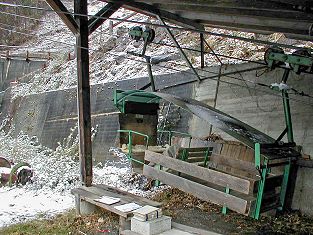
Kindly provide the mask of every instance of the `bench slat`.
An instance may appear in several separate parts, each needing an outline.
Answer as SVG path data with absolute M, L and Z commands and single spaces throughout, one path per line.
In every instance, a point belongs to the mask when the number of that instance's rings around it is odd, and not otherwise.
M 200 157 L 204 158 L 206 154 L 206 152 L 191 152 L 189 153 L 188 154 L 188 158 Z
M 82 186 L 71 191 L 72 194 L 80 196 L 81 199 L 107 210 L 126 218 L 132 215 L 132 212 L 125 213 L 118 210 L 113 207 L 121 205 L 128 203 L 134 202 L 142 206 L 147 205 L 155 206 L 156 207 L 160 207 L 163 203 L 153 201 L 127 192 L 104 185 L 93 185 L 95 186 L 88 187 Z M 108 196 L 113 197 L 120 198 L 120 201 L 111 205 L 109 205 L 93 200 L 98 199 L 103 196 Z
M 189 158 L 185 161 L 191 163 L 204 162 L 204 157 L 195 157 L 193 158 Z
M 94 186 L 97 187 L 98 187 L 103 189 L 109 192 L 111 192 L 122 196 L 133 200 L 134 202 L 134 198 L 137 201 L 142 203 L 143 204 L 147 204 L 155 207 L 159 207 L 162 206 L 162 203 L 147 199 L 148 198 L 141 197 L 137 195 L 132 194 L 125 191 L 102 184 L 98 184 Z
M 143 171 L 145 176 L 157 179 L 166 184 L 170 185 L 193 195 L 203 200 L 211 202 L 217 204 L 226 206 L 230 209 L 243 214 L 248 214 L 250 209 L 250 203 L 248 201 L 234 196 L 203 185 L 183 178 L 154 168 L 149 166 L 145 165 Z
M 79 188 L 71 190 L 72 194 L 77 195 L 83 200 L 107 210 L 126 218 L 129 216 L 129 213 L 125 213 L 114 208 L 114 206 L 124 204 L 119 202 L 113 205 L 109 205 L 95 201 L 94 199 L 98 199 L 99 197 L 100 196 L 93 193 L 80 188 Z
M 201 179 L 203 179 L 209 182 L 216 184 L 220 186 L 227 187 L 227 185 L 230 189 L 246 194 L 250 194 L 251 184 L 249 180 L 230 175 L 210 169 L 200 167 L 183 161 L 168 157 L 164 155 L 156 153 L 150 151 L 146 151 L 145 158 L 146 160 L 174 170 Z

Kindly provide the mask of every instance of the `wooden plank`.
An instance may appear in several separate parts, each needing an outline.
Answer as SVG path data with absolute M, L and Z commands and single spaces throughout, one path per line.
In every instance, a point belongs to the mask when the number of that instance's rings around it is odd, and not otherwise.
M 147 204 L 148 204 L 155 207 L 159 207 L 164 203 L 154 201 L 143 197 L 141 197 L 137 195 L 132 194 L 125 191 L 120 190 L 116 188 L 111 187 L 106 185 L 100 184 L 94 186 L 97 187 L 98 187 L 103 189 L 109 192 L 116 193 L 125 197 L 130 197 L 136 200 L 137 201 Z
M 228 144 L 228 147 L 226 156 L 231 158 L 234 159 L 235 159 L 234 156 L 234 150 L 233 152 L 234 148 L 234 145 L 232 144 Z
M 241 145 L 236 145 L 235 150 L 234 156 L 236 159 L 240 159 L 240 156 L 241 150 L 243 146 Z
M 220 145 L 222 146 L 221 149 L 220 154 L 224 156 L 225 156 L 226 152 L 227 154 L 227 148 L 226 150 L 227 146 L 223 143 Z
M 257 173 L 257 171 L 255 167 L 251 162 L 235 159 L 230 158 L 220 155 L 215 154 L 213 153 L 210 157 L 209 159 L 210 161 L 215 163 L 220 164 L 234 168 L 235 168 L 253 173 Z
M 208 168 L 216 170 L 220 172 L 222 172 L 241 178 L 246 179 L 254 183 L 251 184 L 251 186 L 257 181 L 260 179 L 260 178 L 257 172 L 251 172 L 235 168 L 212 162 L 209 161 L 207 167 L 208 165 Z
M 204 157 L 192 157 L 194 158 L 189 158 L 188 157 L 187 162 L 192 163 L 200 162 L 204 162 Z
M 166 184 L 170 185 L 193 195 L 203 200 L 211 202 L 217 204 L 221 205 L 226 206 L 230 209 L 242 214 L 246 214 L 250 212 L 249 211 L 250 203 L 244 199 L 238 198 L 234 196 L 205 186 L 169 173 L 155 169 L 155 168 L 145 165 L 144 168 L 144 175 L 152 178 L 157 179 Z
M 90 18 L 88 22 L 89 34 L 90 34 L 96 30 L 99 27 L 108 19 L 105 19 L 109 17 L 113 14 L 123 5 L 120 3 L 109 3 L 105 6 L 98 12 L 92 17 Z
M 204 179 L 207 181 L 218 185 L 224 187 L 228 186 L 230 189 L 246 194 L 250 194 L 250 181 L 248 180 L 233 176 L 220 172 L 213 170 L 201 167 L 179 160 L 175 159 L 156 153 L 150 151 L 146 151 L 145 160 L 149 161 L 160 165 L 174 170 L 200 179 Z
M 125 6 L 123 7 L 125 8 L 151 16 L 159 16 L 166 19 L 171 22 L 185 27 L 198 29 L 200 30 L 204 30 L 204 26 L 200 24 L 193 20 L 186 18 L 181 17 L 181 16 L 171 12 L 159 9 L 149 4 L 141 3 L 129 0 L 124 0 L 123 2 Z M 116 2 L 116 0 L 101 0 L 99 1 L 106 2 Z
M 65 25 L 70 29 L 73 34 L 78 34 L 78 25 L 77 23 L 70 12 L 67 9 L 60 0 L 46 0 L 47 4 L 57 13 Z
M 115 205 L 119 205 L 118 203 L 113 206 L 111 205 L 106 205 L 106 204 L 95 201 L 93 200 L 99 198 L 99 195 L 92 193 L 80 188 L 76 188 L 78 189 L 74 189 L 70 192 L 75 195 L 79 195 L 81 199 L 107 210 L 119 215 L 126 218 L 128 217 L 128 214 L 118 210 L 114 208 Z
M 81 186 L 80 188 L 74 189 L 70 192 L 75 195 L 79 195 L 81 199 L 107 210 L 126 218 L 132 215 L 132 213 L 131 212 L 125 213 L 118 210 L 114 208 L 115 206 L 124 204 L 134 202 L 142 206 L 147 205 L 156 206 L 154 207 L 159 207 L 163 204 L 162 203 L 153 201 L 148 199 L 137 196 L 124 191 L 119 190 L 105 185 L 98 185 L 89 187 Z M 112 205 L 106 205 L 106 204 L 95 201 L 93 200 L 99 198 L 104 195 L 107 196 L 120 198 L 120 202 L 116 203 Z
M 189 153 L 198 152 L 204 152 L 208 150 L 208 147 L 197 147 L 195 148 L 185 148 Z
M 206 154 L 206 152 L 192 152 L 188 154 L 188 158 L 200 157 L 204 158 Z
M 246 156 L 245 160 L 248 162 L 254 163 L 254 150 L 248 147 L 247 147 L 246 151 L 246 155 L 245 158 Z

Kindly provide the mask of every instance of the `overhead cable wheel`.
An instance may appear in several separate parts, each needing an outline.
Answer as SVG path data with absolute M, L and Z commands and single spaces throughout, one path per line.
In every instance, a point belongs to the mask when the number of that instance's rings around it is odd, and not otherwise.
M 148 28 L 147 28 L 143 31 L 148 34 L 147 40 L 148 42 L 152 42 L 153 41 L 155 37 L 155 33 L 154 29 Z
M 271 63 L 271 67 L 273 68 L 279 66 L 284 65 L 284 62 L 275 60 L 274 58 L 271 58 L 271 53 L 274 53 L 285 54 L 282 48 L 275 46 L 274 47 L 270 47 L 265 51 L 264 56 L 264 60 L 269 66 Z
M 142 27 L 138 26 L 135 26 L 131 28 L 129 32 L 130 37 L 134 40 L 139 41 L 141 39 L 143 30 L 142 31 Z
M 300 49 L 293 52 L 292 55 L 303 57 L 306 57 L 313 58 L 313 57 L 309 50 L 304 48 L 302 49 Z M 300 65 L 298 70 L 297 73 L 299 73 L 307 71 L 310 67 L 311 66 Z M 290 64 L 290 66 L 293 70 L 294 69 L 294 65 L 292 64 Z M 299 59 L 300 61 L 300 58 Z

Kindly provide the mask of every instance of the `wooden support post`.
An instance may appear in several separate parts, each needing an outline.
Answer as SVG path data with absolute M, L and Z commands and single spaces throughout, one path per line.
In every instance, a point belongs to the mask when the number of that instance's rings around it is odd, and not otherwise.
M 77 22 L 76 22 L 71 14 L 63 4 L 61 1 L 62 0 L 46 0 L 47 4 L 57 13 L 66 26 L 70 29 L 73 34 L 77 35 L 78 31 L 78 27 Z M 76 1 L 75 2 L 76 4 Z
M 105 20 L 106 22 L 106 18 L 110 17 L 113 13 L 117 11 L 122 5 L 121 3 L 107 3 L 107 5 L 101 9 L 98 13 L 95 14 L 95 16 L 91 17 L 88 22 L 89 34 L 90 34 L 96 30 L 96 29 L 102 25 Z
M 76 0 L 74 5 L 74 9 L 76 16 L 75 18 L 77 22 L 79 32 L 76 38 L 77 62 L 78 90 L 77 88 L 78 103 L 79 131 L 80 139 L 79 143 L 80 151 L 80 157 L 81 179 L 83 184 L 87 186 L 91 186 L 92 182 L 92 155 L 91 132 L 91 121 L 90 98 L 89 69 L 89 62 L 88 39 L 88 21 L 87 0 Z

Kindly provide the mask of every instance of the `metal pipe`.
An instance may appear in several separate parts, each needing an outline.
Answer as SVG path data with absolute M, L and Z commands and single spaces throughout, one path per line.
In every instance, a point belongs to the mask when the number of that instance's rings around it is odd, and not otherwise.
M 175 38 L 173 34 L 169 28 L 167 27 L 165 27 L 165 29 L 168 35 L 174 44 L 179 50 L 182 56 L 183 57 L 190 68 L 194 73 L 199 81 L 201 81 L 201 79 L 199 75 L 188 58 Z M 167 25 L 163 19 L 159 16 L 157 16 L 157 17 L 161 23 L 165 26 L 167 26 Z
M 287 130 L 287 134 L 288 142 L 293 143 L 294 141 L 293 131 L 291 115 L 289 97 L 289 95 L 287 90 L 283 90 L 282 93 L 283 101 L 284 113 L 286 126 Z M 282 82 L 285 83 L 286 83 L 287 80 L 289 75 L 290 70 L 285 70 L 283 76 Z
M 151 88 L 151 89 L 153 92 L 156 91 L 154 80 L 154 79 L 152 71 L 151 60 L 150 56 L 145 56 L 145 57 L 147 64 L 147 68 L 150 80 Z

